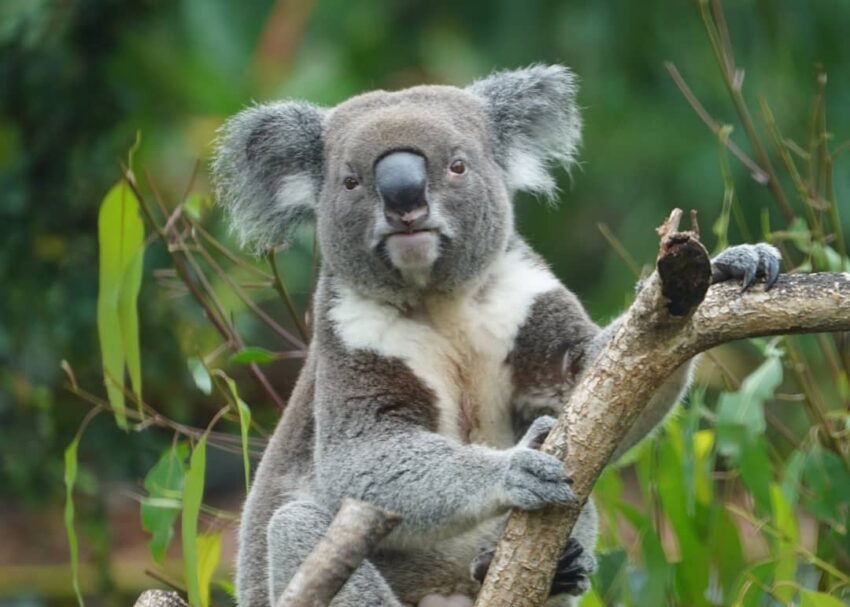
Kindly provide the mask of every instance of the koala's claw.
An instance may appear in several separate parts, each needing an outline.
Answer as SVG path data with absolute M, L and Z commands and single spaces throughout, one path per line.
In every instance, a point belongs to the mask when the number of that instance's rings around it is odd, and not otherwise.
M 559 559 L 550 590 L 550 596 L 561 594 L 567 594 L 573 596 L 579 596 L 587 592 L 590 588 L 589 574 L 596 568 L 586 566 L 584 557 L 585 553 L 582 547 L 576 539 L 571 537 L 568 541 L 563 553 Z M 491 565 L 495 550 L 484 550 L 475 557 L 470 565 L 470 574 L 473 579 L 482 583 Z
M 721 282 L 732 279 L 740 279 L 742 283 L 742 292 L 748 290 L 758 278 L 763 278 L 765 282 L 765 290 L 769 290 L 776 282 L 780 273 L 781 255 L 777 249 L 771 245 L 763 243 L 752 245 L 740 245 L 727 248 L 712 260 L 712 283 Z

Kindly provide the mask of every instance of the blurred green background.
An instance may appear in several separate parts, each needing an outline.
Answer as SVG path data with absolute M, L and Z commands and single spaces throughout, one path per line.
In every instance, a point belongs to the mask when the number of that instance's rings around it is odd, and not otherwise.
M 552 62 L 567 64 L 580 76 L 585 131 L 580 165 L 561 177 L 561 205 L 550 208 L 529 198 L 517 201 L 520 229 L 580 297 L 596 320 L 604 323 L 627 304 L 636 277 L 596 227 L 603 222 L 639 264 L 652 263 L 657 246 L 653 230 L 674 206 L 698 209 L 709 249 L 715 244 L 710 228 L 720 212 L 724 189 L 718 141 L 693 113 L 663 67 L 672 60 L 714 118 L 737 124 L 731 138 L 748 152 L 694 1 L 564 1 L 260 0 L 1 0 L 0 7 L 0 469 L 0 605 L 73 604 L 62 519 L 62 456 L 88 407 L 63 389 L 62 359 L 70 363 L 80 384 L 99 394 L 104 392 L 95 324 L 98 207 L 140 131 L 142 144 L 135 156 L 136 171 L 148 193 L 147 171 L 171 207 L 185 194 L 196 162 L 201 162 L 190 192 L 207 196 L 206 165 L 216 128 L 230 115 L 254 101 L 296 97 L 331 106 L 361 91 L 431 82 L 463 85 L 496 69 Z M 817 63 L 829 74 L 826 99 L 830 131 L 837 134 L 836 146 L 850 134 L 850 2 L 821 0 L 730 0 L 724 7 L 737 64 L 746 70 L 744 94 L 754 107 L 763 94 L 787 137 L 806 142 Z M 98 417 L 81 444 L 77 513 L 84 562 L 92 567 L 84 585 L 96 604 L 114 604 L 154 580 L 143 576 L 149 563 L 137 517 L 141 480 L 171 439 L 169 432 L 120 432 L 106 416 Z M 194 387 L 185 358 L 214 348 L 217 339 L 193 302 L 158 283 L 153 272 L 170 264 L 162 247 L 149 247 L 140 299 L 142 361 L 146 400 L 174 419 L 204 427 L 218 407 Z M 773 199 L 733 158 L 730 172 L 750 233 L 730 227 L 731 242 L 762 237 L 762 214 L 767 212 L 773 229 L 785 225 Z M 236 511 L 243 486 L 239 456 L 210 454 L 207 501 Z M 309 290 L 309 244 L 301 244 L 285 263 L 290 287 L 299 306 L 305 306 Z M 243 395 L 268 429 L 277 411 L 250 382 L 241 382 Z M 745 346 L 725 350 L 724 358 L 742 378 L 758 363 L 758 352 Z M 231 309 L 248 343 L 264 344 L 264 330 L 234 301 Z M 299 364 L 287 360 L 267 368 L 276 387 L 285 395 Z M 839 202 L 850 195 L 850 166 L 846 157 L 836 160 L 834 186 Z M 795 433 L 806 434 L 806 419 L 784 402 L 782 414 Z M 227 230 L 212 209 L 204 222 L 213 233 L 227 240 Z M 260 298 L 275 317 L 285 317 L 282 305 Z M 226 538 L 224 565 L 233 549 Z M 703 379 L 722 387 L 710 372 Z

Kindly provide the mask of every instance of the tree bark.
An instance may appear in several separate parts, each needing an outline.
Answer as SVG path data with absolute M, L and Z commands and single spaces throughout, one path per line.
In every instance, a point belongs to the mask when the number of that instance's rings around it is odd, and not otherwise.
M 298 569 L 284 592 L 276 603 L 276 607 L 323 607 L 328 604 L 370 552 L 402 520 L 399 516 L 362 501 L 346 498 L 324 536 Z
M 566 507 L 549 507 L 534 512 L 512 511 L 476 603 L 477 607 L 536 607 L 546 600 L 560 551 L 596 481 L 635 419 L 664 380 L 691 357 L 716 345 L 741 338 L 780 334 L 850 330 L 850 273 L 829 273 L 781 276 L 770 292 L 758 284 L 743 294 L 737 282 L 720 283 L 705 290 L 711 275 L 708 256 L 694 232 L 676 232 L 681 213 L 676 211 L 659 231 L 662 239 L 656 272 L 647 280 L 613 336 L 597 358 L 588 365 L 542 449 L 564 460 L 571 475 L 578 502 Z

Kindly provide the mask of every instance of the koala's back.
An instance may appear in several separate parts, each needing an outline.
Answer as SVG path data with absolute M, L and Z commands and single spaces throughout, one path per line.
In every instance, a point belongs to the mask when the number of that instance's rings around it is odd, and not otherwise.
M 315 357 L 311 354 L 306 360 L 285 411 L 266 449 L 251 485 L 251 489 L 242 511 L 239 535 L 239 544 L 236 585 L 241 606 L 269 605 L 266 553 L 267 549 L 267 527 L 272 516 L 280 506 L 309 490 L 312 482 L 314 432 L 313 403 L 315 380 Z

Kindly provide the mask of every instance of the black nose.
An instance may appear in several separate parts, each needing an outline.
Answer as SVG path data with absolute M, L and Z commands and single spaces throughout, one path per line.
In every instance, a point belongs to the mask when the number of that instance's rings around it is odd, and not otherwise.
M 396 151 L 385 156 L 378 161 L 375 166 L 375 177 L 377 188 L 383 200 L 388 216 L 394 215 L 399 218 L 422 208 L 427 208 L 426 194 L 427 176 L 425 159 L 421 154 L 405 151 Z

